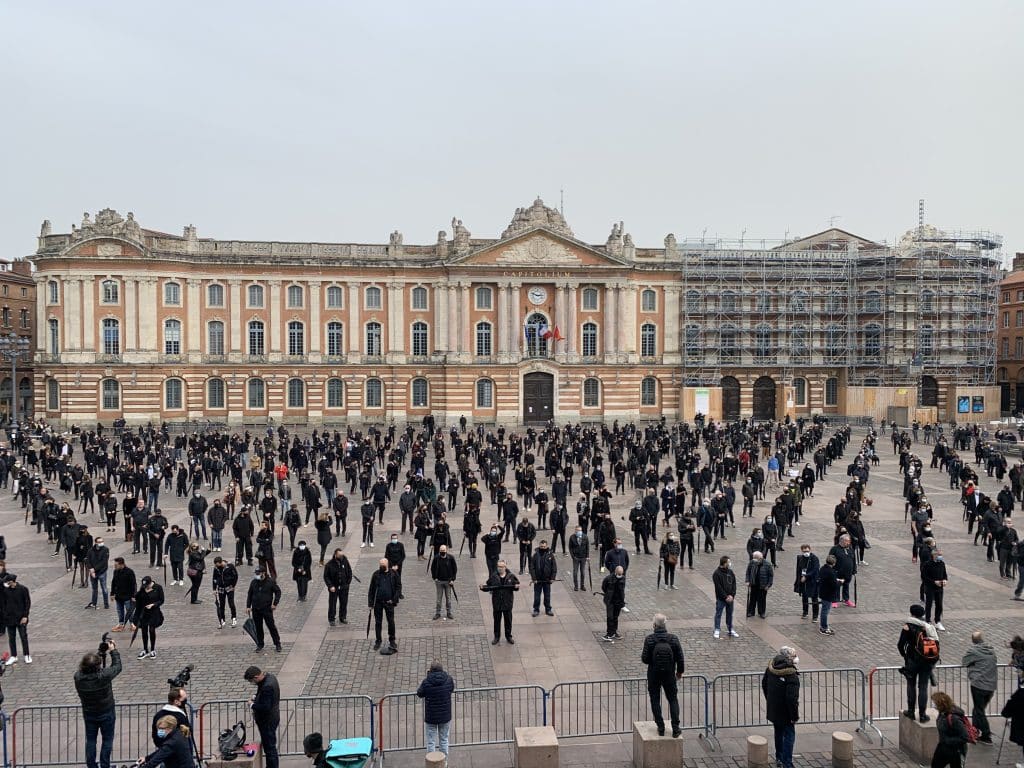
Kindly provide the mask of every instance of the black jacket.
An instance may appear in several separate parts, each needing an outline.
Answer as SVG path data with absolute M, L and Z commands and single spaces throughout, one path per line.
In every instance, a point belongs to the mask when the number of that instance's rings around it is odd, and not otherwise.
M 84 673 L 77 670 L 74 675 L 74 683 L 82 705 L 83 714 L 96 715 L 114 711 L 115 704 L 112 687 L 112 680 L 123 670 L 119 650 L 110 650 L 110 664 L 105 668 L 92 672 Z
M 154 583 L 150 592 L 140 589 L 135 596 L 135 605 L 132 623 L 138 626 L 148 626 L 157 628 L 163 624 L 164 619 L 161 608 L 165 598 L 163 588 L 158 584 Z M 146 607 L 152 605 L 151 609 Z
M 531 578 L 534 582 L 541 583 L 549 583 L 555 580 L 557 576 L 557 563 L 554 556 L 554 552 L 550 550 L 543 550 L 539 549 L 534 551 L 529 560 L 529 570 Z
M 675 663 L 675 675 L 682 675 L 685 671 L 685 661 L 682 647 L 677 636 L 668 632 L 664 629 L 656 629 L 645 638 L 641 656 L 641 662 L 648 666 L 648 677 L 657 677 L 658 673 L 651 665 L 653 658 L 653 652 L 657 643 L 666 641 L 670 645 Z
M 726 597 L 735 597 L 736 593 L 736 578 L 734 573 L 731 569 L 724 569 L 719 567 L 714 570 L 712 579 L 715 588 L 716 600 L 725 600 Z
M 133 599 L 137 590 L 136 578 L 133 570 L 126 566 L 123 568 L 115 568 L 113 571 L 110 584 L 110 594 L 116 600 L 125 601 Z
M 237 586 L 238 578 L 238 574 L 237 570 L 233 564 L 225 562 L 223 566 L 219 568 L 215 565 L 212 570 L 211 580 L 213 589 L 219 592 L 224 592 Z
M 280 689 L 277 677 L 270 673 L 265 673 L 264 679 L 257 684 L 257 691 L 252 704 L 252 711 L 254 720 L 263 727 L 276 729 L 280 722 Z
M 774 658 L 762 677 L 762 689 L 766 702 L 766 719 L 774 724 L 790 724 L 799 721 L 799 695 L 800 687 L 799 674 L 791 660 L 780 655 Z
M 401 586 L 398 572 L 390 569 L 382 571 L 379 567 L 372 576 L 368 589 L 368 607 L 375 607 L 375 604 L 384 605 L 398 605 Z
M 424 723 L 435 725 L 449 723 L 452 719 L 452 694 L 455 688 L 455 683 L 452 677 L 446 672 L 442 670 L 429 671 L 427 676 L 421 683 L 417 691 L 417 696 L 424 699 Z
M 520 583 L 516 575 L 507 569 L 504 577 L 500 576 L 497 569 L 480 589 L 491 593 L 493 611 L 511 611 L 514 603 L 514 592 L 519 590 Z
M 19 624 L 23 618 L 28 618 L 31 606 L 31 600 L 29 591 L 23 584 L 17 583 L 11 587 L 0 587 L 4 591 L 0 595 L 0 619 L 4 626 L 11 627 Z
M 1011 719 L 1010 732 L 1010 740 L 1014 743 L 1020 745 L 1024 745 L 1024 688 L 1018 688 L 1006 703 L 1001 712 L 1002 717 Z
M 165 738 L 158 749 L 146 756 L 140 768 L 155 768 L 161 764 L 166 768 L 189 768 L 193 765 L 190 744 L 180 729 L 174 728 Z
M 605 605 L 620 608 L 625 605 L 625 577 L 620 579 L 614 573 L 610 573 L 602 580 L 601 590 L 603 594 L 603 600 Z
M 430 569 L 431 578 L 436 581 L 451 582 L 456 579 L 458 567 L 455 558 L 448 554 L 443 557 L 439 555 L 434 557 L 431 562 Z
M 324 572 L 324 581 L 328 588 L 348 588 L 352 581 L 352 571 L 351 566 L 347 558 L 343 556 L 341 560 L 333 558 L 325 565 Z
M 188 537 L 179 531 L 177 535 L 172 533 L 166 537 L 164 545 L 165 551 L 172 562 L 183 562 L 185 558 L 185 550 L 188 545 Z
M 268 576 L 264 578 L 257 578 L 252 580 L 249 587 L 246 600 L 246 608 L 254 610 L 267 610 L 278 604 L 281 598 L 281 589 L 274 580 Z
M 308 548 L 304 549 L 297 548 L 293 551 L 291 562 L 293 570 L 293 580 L 311 579 L 312 554 Z

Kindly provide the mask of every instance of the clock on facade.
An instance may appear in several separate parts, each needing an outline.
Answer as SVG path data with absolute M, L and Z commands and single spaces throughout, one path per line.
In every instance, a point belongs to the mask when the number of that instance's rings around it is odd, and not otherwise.
M 542 305 L 546 300 L 547 296 L 547 292 L 545 288 L 538 286 L 530 288 L 527 295 L 530 302 L 535 305 Z

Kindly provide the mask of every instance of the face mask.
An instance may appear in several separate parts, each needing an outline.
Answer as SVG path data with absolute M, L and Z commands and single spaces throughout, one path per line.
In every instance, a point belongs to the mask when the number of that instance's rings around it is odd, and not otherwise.
M 755 533 L 754 536 L 756 538 L 762 538 L 763 536 L 763 534 L 759 532 L 757 533 Z
M 260 580 L 264 580 L 267 578 L 266 574 L 260 574 L 259 578 Z
M 798 664 L 799 662 L 799 657 L 794 657 L 792 661 L 794 665 Z
M 582 535 L 582 531 L 577 531 L 575 535 L 579 538 L 581 538 L 583 534 Z
M 158 738 L 163 738 L 167 736 L 167 731 L 163 729 L 158 729 L 156 733 Z
M 944 557 L 942 556 L 936 556 L 936 560 L 939 562 L 943 562 L 944 561 Z
M 766 519 L 767 524 L 768 523 L 772 523 L 773 522 L 773 518 L 770 517 Z
M 801 554 L 804 556 L 802 557 L 809 558 L 811 553 L 809 552 L 805 552 Z
M 624 578 L 624 576 L 622 575 L 616 575 L 616 579 L 618 579 L 620 580 Z
M 393 537 L 392 539 L 391 537 L 391 543 L 396 543 L 398 542 L 398 538 L 397 537 Z
M 493 535 L 497 533 L 497 530 L 492 528 L 490 532 L 492 536 Z
M 306 545 L 299 545 L 299 549 L 301 550 L 305 550 L 306 549 Z

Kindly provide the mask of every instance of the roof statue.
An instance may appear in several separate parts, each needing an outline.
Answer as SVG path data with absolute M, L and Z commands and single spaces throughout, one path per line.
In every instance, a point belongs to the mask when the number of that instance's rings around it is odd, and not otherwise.
M 471 234 L 468 229 L 464 226 L 462 220 L 453 217 L 452 223 L 454 246 L 454 253 L 459 254 L 468 252 L 470 247 L 470 238 Z
M 575 236 L 567 224 L 563 216 L 557 209 L 545 206 L 539 196 L 529 208 L 517 208 L 510 224 L 502 233 L 501 238 L 507 239 L 536 228 L 542 227 L 550 231 L 570 237 Z
M 104 236 L 120 237 L 138 242 L 142 241 L 141 228 L 136 221 L 132 212 L 128 213 L 126 219 L 113 209 L 105 208 L 96 214 L 95 220 L 91 220 L 88 212 L 84 213 L 80 229 L 72 225 L 71 241 L 75 241 Z

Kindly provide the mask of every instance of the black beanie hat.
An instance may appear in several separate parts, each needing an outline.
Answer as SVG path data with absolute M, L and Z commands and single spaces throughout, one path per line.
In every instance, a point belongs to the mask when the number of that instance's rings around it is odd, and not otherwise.
M 925 610 L 923 606 L 919 604 L 914 604 L 910 606 L 910 613 L 912 617 L 919 618 L 923 618 L 925 614 Z
M 305 736 L 303 742 L 303 749 L 306 754 L 313 754 L 323 751 L 323 736 L 318 732 L 314 732 Z

